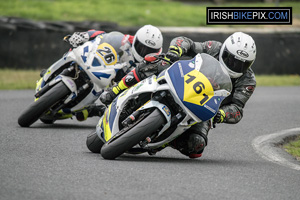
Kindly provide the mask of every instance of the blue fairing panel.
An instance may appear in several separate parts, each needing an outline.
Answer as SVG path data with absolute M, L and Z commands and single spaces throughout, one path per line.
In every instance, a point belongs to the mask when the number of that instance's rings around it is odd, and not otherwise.
M 202 73 L 194 71 L 194 67 L 195 60 L 193 59 L 191 60 L 187 60 L 179 61 L 172 65 L 167 71 L 174 87 L 179 98 L 186 107 L 189 110 L 200 119 L 203 121 L 205 121 L 211 118 L 215 115 L 219 108 L 219 106 L 224 97 L 213 97 L 213 90 L 208 93 L 208 97 L 203 93 L 196 93 L 193 88 L 194 82 L 198 84 L 202 81 L 206 84 L 206 88 L 211 87 L 211 84 Z M 203 103 L 193 103 L 194 99 L 203 99 L 205 98 L 209 99 Z M 190 84 L 189 85 L 187 79 L 194 76 L 190 75 L 195 73 L 195 81 Z M 198 73 L 200 75 L 197 77 Z M 200 88 L 195 88 L 198 89 Z

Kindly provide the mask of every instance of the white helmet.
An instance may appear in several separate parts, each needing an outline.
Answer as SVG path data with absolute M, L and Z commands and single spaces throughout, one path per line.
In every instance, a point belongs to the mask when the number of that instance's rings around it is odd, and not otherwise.
M 235 32 L 237 33 L 234 33 L 226 39 L 221 48 L 219 56 L 219 61 L 224 65 L 228 72 L 231 78 L 237 78 L 247 71 L 247 70 L 253 63 L 256 57 L 256 46 L 254 41 L 252 37 L 244 33 L 240 32 Z
M 163 36 L 158 28 L 151 25 L 145 25 L 136 32 L 133 42 L 132 47 L 132 52 L 135 59 L 139 62 L 141 62 L 147 54 L 152 53 L 161 53 L 162 49 L 163 40 Z

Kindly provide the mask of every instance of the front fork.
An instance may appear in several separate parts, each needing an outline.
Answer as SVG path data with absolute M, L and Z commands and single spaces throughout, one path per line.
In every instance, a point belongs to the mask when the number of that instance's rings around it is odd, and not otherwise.
M 68 97 L 66 97 L 60 105 L 52 109 L 50 116 L 54 116 L 57 113 L 68 104 L 74 100 L 82 93 L 87 89 L 93 86 L 93 84 L 90 80 L 77 89 L 77 84 L 76 86 L 75 80 L 78 79 L 80 71 L 79 72 L 78 67 L 75 63 L 75 66 L 70 66 L 70 67 L 63 70 L 61 74 L 56 77 L 47 84 L 35 94 L 36 100 L 44 94 L 51 88 L 55 85 L 60 82 L 64 82 L 64 83 L 69 89 L 71 93 Z
M 72 73 L 75 67 L 73 66 L 72 66 L 68 68 L 63 70 L 61 74 L 57 76 L 47 84 L 44 87 L 40 88 L 43 81 L 43 76 L 37 83 L 36 89 L 39 91 L 36 91 L 35 97 L 38 98 L 42 96 L 44 94 L 51 88 L 56 84 L 62 80 L 60 77 L 60 75 L 66 76 L 70 75 L 71 71 Z

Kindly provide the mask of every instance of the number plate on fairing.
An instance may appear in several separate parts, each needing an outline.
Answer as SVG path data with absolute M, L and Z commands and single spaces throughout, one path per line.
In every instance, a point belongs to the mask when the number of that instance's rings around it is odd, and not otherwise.
M 204 74 L 197 70 L 193 67 L 195 62 L 195 58 L 191 60 L 184 60 L 177 62 L 170 67 L 167 71 L 168 74 L 179 98 L 186 107 L 189 110 L 200 119 L 203 121 L 205 121 L 213 117 L 218 109 L 219 105 L 214 102 L 215 97 L 214 96 L 214 91 L 212 85 L 209 80 Z

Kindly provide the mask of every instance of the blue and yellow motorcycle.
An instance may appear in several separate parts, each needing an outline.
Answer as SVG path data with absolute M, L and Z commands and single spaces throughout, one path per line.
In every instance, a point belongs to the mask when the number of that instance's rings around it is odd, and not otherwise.
M 223 99 L 230 95 L 232 88 L 231 80 L 227 72 L 220 62 L 208 54 L 197 54 L 192 60 L 181 60 L 176 62 L 157 76 L 154 75 L 147 78 L 121 93 L 108 107 L 96 126 L 96 130 L 87 137 L 87 146 L 89 150 L 95 153 L 100 153 L 104 159 L 114 159 L 125 153 L 140 153 L 147 152 L 151 155 L 167 147 L 170 142 L 179 136 L 193 125 L 193 124 L 208 120 L 215 116 Z

